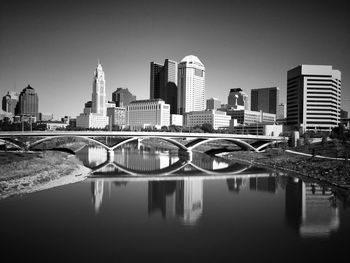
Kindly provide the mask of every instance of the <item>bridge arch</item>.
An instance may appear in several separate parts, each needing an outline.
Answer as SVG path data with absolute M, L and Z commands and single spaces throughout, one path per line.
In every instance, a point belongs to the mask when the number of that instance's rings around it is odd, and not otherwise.
M 47 141 L 51 140 L 55 138 L 78 138 L 94 142 L 107 149 L 108 150 L 112 149 L 111 148 L 105 144 L 93 138 L 87 136 L 73 135 L 61 135 L 57 136 L 51 136 L 41 139 L 38 140 L 29 145 L 29 148 L 33 148 L 32 147 L 41 143 Z
M 17 148 L 21 150 L 23 150 L 23 147 L 18 144 L 17 144 L 11 140 L 7 140 L 7 138 L 1 139 L 0 137 L 0 141 L 4 142 L 5 144 L 7 143 L 11 145 L 16 147 Z
M 223 140 L 231 142 L 235 144 L 243 149 L 248 150 L 252 150 L 256 152 L 258 151 L 257 149 L 248 143 L 244 141 L 239 139 L 229 138 L 205 138 L 198 140 L 193 143 L 191 142 L 186 145 L 184 146 L 186 146 L 188 150 L 192 150 L 202 144 L 213 141 Z

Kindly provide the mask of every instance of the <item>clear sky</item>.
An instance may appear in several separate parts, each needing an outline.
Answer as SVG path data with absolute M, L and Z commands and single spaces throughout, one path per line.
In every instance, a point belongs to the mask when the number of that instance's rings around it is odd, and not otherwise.
M 206 98 L 216 97 L 226 104 L 230 88 L 241 88 L 250 95 L 250 89 L 276 86 L 280 87 L 280 102 L 286 102 L 286 76 L 288 70 L 300 64 L 310 64 L 331 65 L 342 72 L 342 108 L 350 112 L 350 17 L 350 2 L 346 0 L 299 1 L 295 0 L 260 1 L 238 0 L 220 1 L 184 1 L 180 0 L 140 1 L 133 0 L 115 1 L 21 0 L 0 0 L 0 97 L 4 96 L 8 90 L 20 91 L 29 84 L 36 90 L 39 96 L 39 112 L 52 112 L 57 120 L 65 115 L 75 117 L 83 111 L 84 103 L 91 99 L 92 87 L 92 74 L 99 58 L 105 71 L 107 96 L 111 101 L 111 94 L 119 87 L 126 87 L 140 99 L 149 99 L 150 61 L 163 63 L 166 58 L 178 61 L 190 54 L 198 56 L 206 68 Z

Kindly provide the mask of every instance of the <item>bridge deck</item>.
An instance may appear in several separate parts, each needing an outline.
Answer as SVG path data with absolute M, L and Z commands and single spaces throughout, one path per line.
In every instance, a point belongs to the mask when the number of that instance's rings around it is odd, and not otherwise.
M 287 137 L 275 136 L 252 135 L 238 134 L 231 134 L 209 133 L 193 133 L 171 132 L 138 132 L 116 131 L 31 131 L 33 132 L 27 131 L 22 132 L 20 131 L 7 131 L 5 132 L 0 132 L 0 138 L 18 137 L 22 136 L 26 137 L 28 136 L 32 137 L 35 136 L 39 137 L 66 136 L 82 136 L 97 137 L 104 136 L 127 137 L 153 137 L 176 138 L 224 138 L 247 139 L 264 140 L 271 141 L 273 140 L 286 141 L 289 139 Z

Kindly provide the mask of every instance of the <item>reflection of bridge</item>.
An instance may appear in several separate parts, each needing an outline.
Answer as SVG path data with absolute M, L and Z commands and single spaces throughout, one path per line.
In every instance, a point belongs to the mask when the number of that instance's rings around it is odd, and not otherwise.
M 200 133 L 182 133 L 160 132 L 130 132 L 108 131 L 75 131 L 69 132 L 65 131 L 61 132 L 46 132 L 36 131 L 34 132 L 0 132 L 0 140 L 1 140 L 14 146 L 21 149 L 30 149 L 36 145 L 53 139 L 54 138 L 65 138 L 69 137 L 74 138 L 79 138 L 99 144 L 111 152 L 117 148 L 129 142 L 146 138 L 157 138 L 168 142 L 174 145 L 184 152 L 191 152 L 196 147 L 204 143 L 222 140 L 230 142 L 245 150 L 250 150 L 258 152 L 265 149 L 267 146 L 287 141 L 288 137 L 250 135 L 232 134 Z M 113 145 L 109 145 L 96 139 L 100 137 L 117 137 L 121 140 Z M 39 139 L 29 142 L 24 143 L 17 138 L 32 138 L 39 137 Z M 177 139 L 191 140 L 185 144 L 180 143 Z
M 250 168 L 250 166 L 240 165 L 234 165 L 221 169 L 211 170 L 200 167 L 195 164 L 190 160 L 179 159 L 178 161 L 174 163 L 167 167 L 161 169 L 155 170 L 139 170 L 127 167 L 122 165 L 115 162 L 108 161 L 108 160 L 92 169 L 92 173 L 96 173 L 100 171 L 109 166 L 112 166 L 125 173 L 132 176 L 139 176 L 146 177 L 150 175 L 157 176 L 166 176 L 174 174 L 184 168 L 189 166 L 194 168 L 199 171 L 205 174 L 239 174 Z

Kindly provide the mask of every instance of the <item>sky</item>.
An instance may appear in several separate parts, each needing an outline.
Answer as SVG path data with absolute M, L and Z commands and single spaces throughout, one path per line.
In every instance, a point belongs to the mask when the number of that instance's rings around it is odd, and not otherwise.
M 278 86 L 280 90 L 280 102 L 286 102 L 286 93 L 287 71 L 301 64 L 330 65 L 342 72 L 342 108 L 350 113 L 350 17 L 350 3 L 346 0 L 301 1 L 297 0 L 262 1 L 242 0 L 217 1 L 147 0 L 110 1 L 26 0 L 0 0 L 0 96 L 3 97 L 10 90 L 20 91 L 28 85 L 32 86 L 37 92 L 39 97 L 39 112 L 53 113 L 56 120 L 64 116 L 76 117 L 83 111 L 84 103 L 92 99 L 92 75 L 99 59 L 105 71 L 107 99 L 112 100 L 112 93 L 119 87 L 126 87 L 139 99 L 148 99 L 150 94 L 150 61 L 163 63 L 166 58 L 180 62 L 187 55 L 196 55 L 206 67 L 206 99 L 215 97 L 226 103 L 230 88 L 241 88 L 250 96 L 250 89 Z

